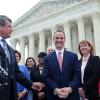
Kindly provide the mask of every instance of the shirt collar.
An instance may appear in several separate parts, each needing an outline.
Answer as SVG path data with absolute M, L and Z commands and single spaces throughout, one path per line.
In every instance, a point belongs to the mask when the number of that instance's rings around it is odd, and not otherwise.
M 3 39 L 0 35 L 0 42 L 1 40 L 2 39 Z
M 90 56 L 90 53 L 87 57 L 83 57 L 82 60 L 88 60 Z
M 56 54 L 58 55 L 58 51 L 59 53 L 60 51 L 63 56 L 64 49 L 63 47 L 63 49 L 59 51 L 60 50 L 55 49 Z

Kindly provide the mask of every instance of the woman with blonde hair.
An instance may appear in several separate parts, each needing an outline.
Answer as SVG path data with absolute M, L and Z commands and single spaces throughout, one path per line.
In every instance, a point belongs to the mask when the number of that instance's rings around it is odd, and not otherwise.
M 94 51 L 93 47 L 90 42 L 86 40 L 82 40 L 81 42 L 80 40 L 79 47 L 79 52 L 81 56 L 81 58 L 79 62 L 80 62 L 81 70 L 81 87 L 79 89 L 79 93 L 82 99 L 82 100 L 86 100 L 86 98 L 89 100 L 100 100 L 99 94 L 98 91 L 98 82 L 100 78 L 100 61 L 99 57 L 94 55 Z

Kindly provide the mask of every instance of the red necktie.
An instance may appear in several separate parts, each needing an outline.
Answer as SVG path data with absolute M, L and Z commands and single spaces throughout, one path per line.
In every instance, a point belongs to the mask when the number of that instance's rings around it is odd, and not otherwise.
M 58 61 L 61 71 L 62 69 L 62 63 L 63 59 L 61 53 L 62 52 L 58 52 Z

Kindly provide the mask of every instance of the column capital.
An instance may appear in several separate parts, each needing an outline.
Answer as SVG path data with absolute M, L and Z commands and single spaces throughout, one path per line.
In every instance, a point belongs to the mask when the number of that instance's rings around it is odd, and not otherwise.
M 12 39 L 9 40 L 12 42 L 17 42 L 18 39 L 16 38 Z
M 64 23 L 63 22 L 63 27 L 66 28 L 67 26 L 67 29 L 70 28 L 70 22 L 68 21 Z
M 45 34 L 45 30 L 41 30 L 39 33 L 39 35 L 44 35 Z
M 94 13 L 90 15 L 93 17 L 91 18 L 98 18 L 99 17 L 100 19 L 100 13 Z
M 34 34 L 30 34 L 28 37 L 29 39 L 33 38 L 33 40 L 35 35 Z
M 80 16 L 82 17 L 78 17 L 76 20 L 77 23 L 83 24 L 84 22 L 84 17 Z
M 12 39 L 10 40 L 12 48 L 15 49 L 16 49 L 17 39 Z
M 64 26 L 65 25 L 69 25 L 70 23 L 70 21 L 67 21 L 62 24 Z
M 19 40 L 25 40 L 25 36 L 21 36 L 20 38 L 19 36 Z

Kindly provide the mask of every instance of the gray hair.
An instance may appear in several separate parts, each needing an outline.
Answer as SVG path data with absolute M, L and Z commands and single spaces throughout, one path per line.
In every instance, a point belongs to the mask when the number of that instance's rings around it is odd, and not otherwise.
M 5 26 L 6 25 L 6 21 L 8 21 L 12 23 L 12 20 L 8 17 L 4 15 L 0 15 L 0 25 Z

